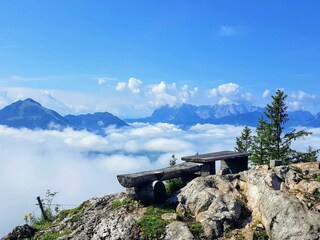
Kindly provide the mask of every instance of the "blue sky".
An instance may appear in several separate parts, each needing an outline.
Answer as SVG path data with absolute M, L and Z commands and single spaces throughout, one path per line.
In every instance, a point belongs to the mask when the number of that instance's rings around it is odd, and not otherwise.
M 270 100 L 270 95 L 278 88 L 284 89 L 288 95 L 288 104 L 291 110 L 302 109 L 320 113 L 320 96 L 318 92 L 320 69 L 320 2 L 315 0 L 305 1 L 267 1 L 91 1 L 76 0 L 62 1 L 32 0 L 28 1 L 2 0 L 0 6 L 0 107 L 22 98 L 33 97 L 44 105 L 63 113 L 76 112 L 109 111 L 122 117 L 143 116 L 150 114 L 152 110 L 164 104 L 177 105 L 182 103 L 201 104 L 213 104 L 244 103 L 262 106 Z

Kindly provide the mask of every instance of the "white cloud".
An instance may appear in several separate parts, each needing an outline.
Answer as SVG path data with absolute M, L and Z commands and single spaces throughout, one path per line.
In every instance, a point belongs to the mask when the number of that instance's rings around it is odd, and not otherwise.
M 233 36 L 237 35 L 239 33 L 236 29 L 236 28 L 232 26 L 222 25 L 221 27 L 220 25 L 219 31 L 220 32 L 218 32 L 220 36 L 232 37 Z
M 316 108 L 317 112 L 319 108 L 318 107 L 317 99 L 315 95 L 309 94 L 302 91 L 297 91 L 289 94 L 288 95 L 288 100 L 287 102 L 288 106 L 288 110 L 294 111 L 297 110 L 303 110 L 310 109 L 311 111 Z
M 191 90 L 189 90 L 189 85 L 185 84 L 179 88 L 176 83 L 168 84 L 163 81 L 162 81 L 158 84 L 154 84 L 149 86 L 149 91 L 145 95 L 149 98 L 149 102 L 152 107 L 158 107 L 166 104 L 172 106 L 177 105 L 182 103 L 186 103 L 197 94 L 198 90 L 198 87 L 195 87 Z
M 266 98 L 270 96 L 270 91 L 271 90 L 267 89 L 263 92 L 262 97 L 265 98 Z
M 238 104 L 239 103 L 245 102 L 249 102 L 252 100 L 252 96 L 250 93 L 246 92 L 242 92 L 239 85 L 235 83 L 229 83 L 220 85 L 216 88 L 214 88 L 208 91 L 208 96 L 209 98 L 213 98 L 216 102 L 218 104 L 222 105 L 234 103 Z
M 134 93 L 136 93 L 134 94 L 140 93 L 140 89 L 139 87 L 142 83 L 142 81 L 136 78 L 132 77 L 130 77 L 128 81 L 128 84 L 127 85 L 130 90 Z
M 302 91 L 296 91 L 298 92 L 294 92 L 290 94 L 290 97 L 297 100 L 302 101 L 300 100 L 310 99 L 314 99 L 316 98 L 315 95 L 308 94 Z
M 162 80 L 159 84 L 155 84 L 150 86 L 150 89 L 148 93 L 147 91 L 147 96 L 150 98 L 149 102 L 151 105 L 156 107 L 167 104 L 171 106 L 172 106 L 178 103 L 178 100 L 176 96 L 172 95 L 167 91 L 170 89 L 174 89 L 175 91 L 175 85 L 171 85 L 169 88 L 168 85 L 163 81 Z
M 300 102 L 298 101 L 289 101 L 288 104 L 288 109 L 291 111 L 301 110 L 302 108 L 302 106 Z
M 116 87 L 117 92 L 118 91 L 120 91 L 124 90 L 127 85 L 127 83 L 125 82 L 119 82 Z
M 101 85 L 105 84 L 107 80 L 104 78 L 98 78 L 97 81 L 98 79 L 98 84 Z
M 126 88 L 128 88 L 132 93 L 136 94 L 140 93 L 141 90 L 140 87 L 141 86 L 143 82 L 140 80 L 136 78 L 132 77 L 130 77 L 127 83 L 125 82 L 119 82 L 116 87 L 117 92 L 118 91 L 122 91 Z

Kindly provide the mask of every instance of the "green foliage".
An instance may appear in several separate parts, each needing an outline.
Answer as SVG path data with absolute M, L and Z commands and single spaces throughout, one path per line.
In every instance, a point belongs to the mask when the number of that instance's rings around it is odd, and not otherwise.
M 272 141 L 271 138 L 272 131 L 270 125 L 263 119 L 265 118 L 260 118 L 259 120 L 259 124 L 256 129 L 256 136 L 253 137 L 252 155 L 251 158 L 252 163 L 256 165 L 268 164 L 270 160 L 269 151 L 268 146 L 269 148 L 269 142 Z
M 182 180 L 181 178 L 175 178 L 167 180 L 166 179 L 165 185 L 166 191 L 169 196 L 178 190 L 185 186 L 185 184 Z M 175 155 L 172 155 L 172 157 L 169 163 L 169 166 L 173 166 L 177 164 L 176 163 L 177 159 L 176 159 Z
M 60 221 L 66 218 L 67 217 L 72 217 L 76 215 L 80 215 L 84 210 L 86 207 L 90 206 L 90 202 L 89 201 L 85 201 L 79 206 L 75 208 L 71 209 L 61 210 L 57 216 L 57 220 L 58 218 Z
M 320 201 L 320 189 L 317 189 L 313 194 L 318 201 Z
M 265 230 L 266 229 L 257 228 L 255 230 L 254 228 L 253 235 L 253 240 L 267 240 L 269 239 L 268 235 Z
M 236 144 L 235 151 L 240 152 L 244 152 L 251 153 L 252 143 L 253 140 L 251 134 L 251 129 L 247 126 L 246 125 L 241 133 L 241 136 L 236 138 Z
M 198 239 L 203 235 L 204 231 L 203 227 L 200 222 L 195 222 L 188 224 L 188 227 L 191 232 L 196 239 Z
M 281 90 L 277 90 L 276 94 L 272 98 L 271 104 L 267 104 L 264 112 L 265 118 L 263 117 L 259 119 L 259 123 L 256 129 L 256 133 L 251 142 L 249 129 L 244 129 L 241 136 L 237 138 L 237 145 L 236 150 L 247 150 L 248 152 L 252 152 L 251 161 L 256 165 L 269 164 L 271 159 L 276 159 L 281 160 L 285 164 L 298 161 L 307 162 L 316 160 L 319 150 L 313 150 L 311 147 L 307 153 L 302 153 L 291 149 L 292 142 L 300 138 L 310 135 L 311 133 L 303 130 L 297 131 L 295 129 L 290 132 L 284 133 L 284 124 L 289 120 L 288 115 L 286 112 L 287 108 L 286 102 L 287 95 Z
M 144 239 L 158 239 L 164 234 L 166 225 L 166 220 L 165 222 L 162 218 L 161 220 L 161 215 L 165 213 L 171 213 L 175 211 L 171 209 L 164 209 L 152 207 L 148 207 L 146 212 L 144 216 L 138 221 L 134 224 L 134 227 L 138 229 L 141 232 Z
M 169 166 L 172 166 L 176 165 L 177 159 L 175 156 L 175 154 L 173 154 L 171 159 L 169 163 Z
M 45 233 L 44 235 L 39 238 L 39 240 L 53 240 L 58 239 L 58 238 L 63 236 L 67 234 L 65 233 Z
M 133 199 L 129 198 L 126 198 L 122 200 L 114 200 L 111 204 L 112 208 L 116 209 L 129 204 L 133 203 Z
M 165 182 L 165 186 L 167 194 L 170 195 L 177 191 L 178 190 L 184 187 L 185 185 L 185 183 L 180 179 L 182 178 L 173 178 L 175 179 L 170 179 Z
M 320 181 L 320 174 L 316 175 L 315 179 L 316 181 Z
M 37 219 L 34 215 L 35 214 L 29 213 L 24 215 L 24 219 L 25 223 L 31 226 L 36 223 Z

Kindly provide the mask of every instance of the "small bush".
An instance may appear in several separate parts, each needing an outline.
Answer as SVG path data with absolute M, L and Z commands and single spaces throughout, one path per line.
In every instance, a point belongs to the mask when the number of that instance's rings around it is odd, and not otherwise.
M 164 209 L 152 207 L 148 207 L 146 212 L 144 216 L 138 221 L 134 224 L 134 227 L 137 228 L 141 232 L 144 239 L 158 239 L 165 233 L 166 221 L 162 219 L 161 220 L 161 215 L 165 213 L 171 213 L 175 211 L 171 209 Z
M 182 178 L 173 178 L 175 179 L 170 179 L 166 181 L 165 185 L 166 191 L 168 195 L 172 195 L 174 193 L 178 190 L 184 187 L 185 185 L 181 179 Z
M 130 198 L 126 198 L 122 200 L 116 200 L 111 203 L 112 208 L 116 209 L 129 204 L 133 203 L 133 199 Z
M 320 174 L 318 174 L 315 178 L 316 181 L 320 181 Z
M 260 228 L 256 227 L 253 232 L 253 240 L 268 240 L 269 238 L 267 233 L 265 229 Z
M 317 189 L 313 194 L 318 201 L 320 201 L 320 189 Z
M 90 206 L 90 202 L 88 201 L 83 202 L 80 206 L 79 206 L 75 208 L 71 209 L 61 210 L 57 216 L 57 217 L 60 221 L 67 217 L 71 217 L 77 214 L 81 214 L 84 210 L 86 207 Z
M 196 222 L 188 224 L 189 229 L 195 238 L 198 239 L 203 235 L 204 231 L 204 230 L 200 222 Z
M 64 236 L 66 234 L 64 233 L 47 233 L 45 234 L 38 239 L 41 240 L 55 240 L 59 238 L 60 237 Z

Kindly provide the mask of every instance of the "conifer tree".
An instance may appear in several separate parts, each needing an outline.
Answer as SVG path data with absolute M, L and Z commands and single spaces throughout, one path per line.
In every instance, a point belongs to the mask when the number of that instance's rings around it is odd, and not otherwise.
M 256 129 L 256 134 L 253 138 L 252 151 L 251 160 L 253 164 L 258 165 L 267 164 L 270 160 L 270 156 L 269 151 L 270 151 L 269 147 L 269 143 L 271 140 L 271 126 L 265 121 L 263 117 L 259 119 L 259 123 Z
M 267 104 L 265 111 L 266 120 L 260 119 L 259 124 L 256 131 L 257 135 L 254 139 L 253 152 L 252 161 L 256 164 L 269 164 L 271 159 L 275 159 L 282 160 L 283 163 L 289 163 L 293 161 L 297 158 L 300 158 L 297 160 L 303 161 L 303 157 L 311 156 L 302 154 L 290 148 L 292 141 L 308 135 L 312 133 L 303 130 L 297 131 L 295 129 L 290 132 L 286 133 L 284 131 L 284 124 L 289 120 L 288 115 L 286 112 L 287 106 L 285 102 L 287 95 L 281 90 L 277 90 L 276 94 L 272 98 L 273 100 L 271 104 Z
M 251 129 L 247 126 L 246 125 L 241 133 L 241 136 L 236 138 L 236 144 L 235 151 L 240 152 L 252 153 L 251 152 L 252 142 Z

